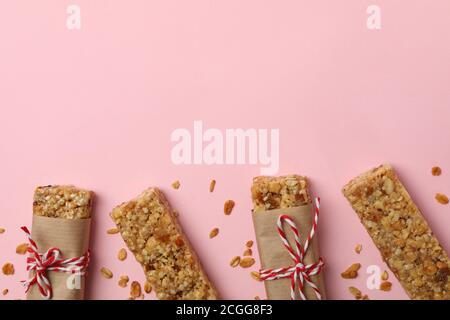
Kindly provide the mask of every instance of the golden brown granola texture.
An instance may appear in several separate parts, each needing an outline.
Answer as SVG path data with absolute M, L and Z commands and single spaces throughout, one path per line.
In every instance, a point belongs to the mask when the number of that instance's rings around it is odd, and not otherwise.
M 259 176 L 254 178 L 251 190 L 253 203 L 253 208 L 254 212 L 274 209 L 287 208 L 299 206 L 307 204 L 310 202 L 310 197 L 308 191 L 308 186 L 306 177 L 295 175 L 288 175 L 279 177 Z
M 156 188 L 149 188 L 136 198 L 113 209 L 111 215 L 129 249 L 135 256 L 137 260 L 143 267 L 147 280 L 154 288 L 158 299 L 169 300 L 198 300 L 217 299 L 218 295 L 203 269 L 195 253 L 181 229 L 174 214 L 162 192 Z
M 395 173 L 394 169 L 389 165 L 383 165 L 363 174 L 349 182 L 343 189 L 343 193 L 350 203 L 380 251 L 383 258 L 411 298 L 423 300 L 434 299 L 450 299 L 450 273 L 449 268 L 450 264 L 448 256 L 432 232 L 426 221 Z
M 79 189 L 73 186 L 68 185 L 66 186 L 43 186 L 37 187 L 34 194 L 33 209 L 33 214 L 35 215 L 49 217 L 71 219 L 83 219 L 90 218 L 92 209 L 93 192 L 85 190 Z

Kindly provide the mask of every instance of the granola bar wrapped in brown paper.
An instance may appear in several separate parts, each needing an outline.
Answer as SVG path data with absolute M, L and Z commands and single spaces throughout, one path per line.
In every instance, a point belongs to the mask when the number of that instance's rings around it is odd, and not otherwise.
M 23 283 L 27 289 L 27 300 L 36 300 L 50 299 L 57 300 L 84 300 L 85 286 L 85 275 L 89 259 L 89 239 L 93 192 L 79 189 L 73 186 L 46 186 L 37 188 L 34 194 L 32 231 L 30 236 L 27 229 L 23 228 L 29 238 L 30 243 L 28 251 L 27 268 L 30 272 L 28 280 Z
M 305 177 L 293 175 L 278 177 L 255 177 L 253 181 L 252 190 L 253 210 L 252 214 L 258 248 L 262 269 L 260 275 L 265 284 L 266 293 L 269 300 L 307 299 L 309 300 L 326 299 L 324 280 L 322 271 L 323 262 L 320 257 L 317 237 L 311 235 L 311 230 L 315 230 L 317 223 L 314 211 L 318 214 L 318 208 L 313 207 L 307 188 L 307 181 Z M 294 229 L 299 233 L 297 238 L 294 230 Z

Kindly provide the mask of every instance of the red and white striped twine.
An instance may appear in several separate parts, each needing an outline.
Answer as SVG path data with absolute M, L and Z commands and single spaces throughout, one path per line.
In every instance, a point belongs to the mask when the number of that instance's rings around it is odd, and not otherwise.
M 296 286 L 298 289 L 298 295 L 301 300 L 305 300 L 307 299 L 303 291 L 305 282 L 313 289 L 318 300 L 322 298 L 320 291 L 316 284 L 311 280 L 311 276 L 316 275 L 320 273 L 324 265 L 322 258 L 319 258 L 318 262 L 306 265 L 303 262 L 306 253 L 317 228 L 320 206 L 320 198 L 315 198 L 315 210 L 313 226 L 303 246 L 301 244 L 297 227 L 292 219 L 287 215 L 282 215 L 278 218 L 277 225 L 277 229 L 284 246 L 288 250 L 289 254 L 296 264 L 293 266 L 279 268 L 265 269 L 260 271 L 260 281 L 267 281 L 285 278 L 291 278 L 291 300 L 296 300 Z M 294 235 L 295 243 L 295 250 L 288 241 L 283 226 L 283 222 L 286 222 L 289 226 Z
M 52 296 L 52 287 L 47 275 L 47 271 L 63 272 L 67 273 L 76 274 L 81 276 L 85 275 L 89 262 L 90 254 L 88 250 L 83 256 L 66 259 L 61 259 L 59 255 L 62 255 L 60 249 L 53 247 L 49 249 L 43 254 L 39 254 L 37 246 L 35 242 L 31 237 L 29 230 L 25 227 L 20 228 L 24 231 L 30 243 L 27 252 L 30 254 L 27 259 L 27 271 L 34 271 L 34 274 L 27 280 L 21 282 L 26 289 L 27 293 L 34 284 L 38 286 L 41 296 L 46 299 L 50 299 Z

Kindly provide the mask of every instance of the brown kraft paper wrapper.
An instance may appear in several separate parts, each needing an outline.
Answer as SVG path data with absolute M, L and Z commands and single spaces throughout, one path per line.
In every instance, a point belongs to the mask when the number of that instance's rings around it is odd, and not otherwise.
M 293 266 L 294 262 L 283 244 L 277 230 L 277 220 L 280 215 L 288 215 L 295 223 L 299 232 L 302 246 L 310 232 L 313 224 L 313 208 L 311 204 L 296 207 L 253 212 L 252 214 L 258 248 L 262 269 Z M 270 300 L 291 300 L 290 292 L 291 284 L 290 278 L 271 280 L 264 281 L 267 297 Z M 319 249 L 316 232 L 305 255 L 303 263 L 306 265 L 314 263 L 319 260 Z M 311 277 L 312 281 L 317 285 L 321 292 L 322 299 L 326 299 L 323 271 L 319 274 Z M 314 290 L 305 282 L 303 292 L 308 300 L 317 300 Z M 285 224 L 285 231 L 289 242 L 295 249 L 295 242 L 292 231 Z
M 89 245 L 90 219 L 75 219 L 53 218 L 33 215 L 31 238 L 36 242 L 40 254 L 46 252 L 49 248 L 54 247 L 59 248 L 63 259 L 78 257 L 83 255 L 88 251 Z M 75 276 L 69 273 L 49 271 L 47 275 L 52 287 L 52 300 L 83 300 L 85 289 L 85 276 Z M 36 284 L 30 288 L 27 297 L 28 300 L 44 300 Z

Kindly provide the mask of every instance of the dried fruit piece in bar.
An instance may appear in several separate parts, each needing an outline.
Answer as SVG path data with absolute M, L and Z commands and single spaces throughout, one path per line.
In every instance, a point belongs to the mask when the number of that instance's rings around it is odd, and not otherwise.
M 450 299 L 450 262 L 447 254 L 439 243 L 423 216 L 398 178 L 393 168 L 389 165 L 382 165 L 363 174 L 350 181 L 343 189 L 343 193 L 353 207 L 384 259 L 407 293 L 413 299 Z
M 73 186 L 44 186 L 40 187 L 37 187 L 34 194 L 33 211 L 34 215 L 49 217 L 71 219 L 81 219 L 90 218 L 92 206 L 93 192 L 85 190 L 79 189 Z
M 288 175 L 286 176 L 277 177 L 263 176 L 256 177 L 253 179 L 252 190 L 251 188 L 254 212 L 259 211 L 283 208 L 287 208 L 299 206 L 307 204 L 310 202 L 310 197 L 308 192 L 307 179 L 304 177 L 296 175 Z
M 120 205 L 112 211 L 111 216 L 129 249 L 134 255 L 143 268 L 148 282 L 152 285 L 159 299 L 170 300 L 195 300 L 218 299 L 218 294 L 208 278 L 187 238 L 184 234 L 174 214 L 162 192 L 156 188 L 149 188 L 136 198 Z

